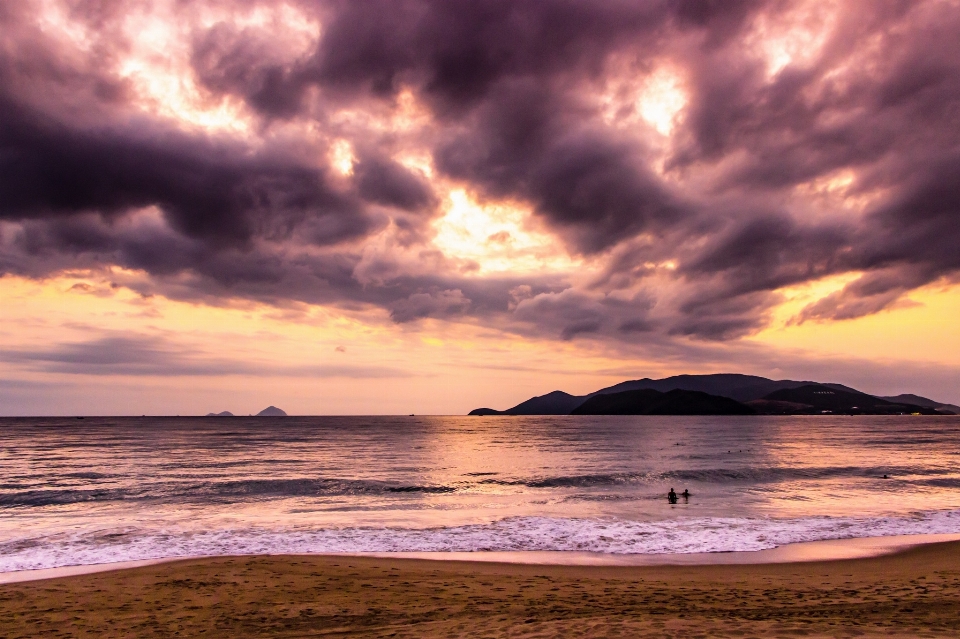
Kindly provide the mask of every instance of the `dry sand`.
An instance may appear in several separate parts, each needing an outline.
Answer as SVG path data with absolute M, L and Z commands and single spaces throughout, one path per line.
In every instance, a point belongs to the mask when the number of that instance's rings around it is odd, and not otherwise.
M 855 636 L 960 637 L 960 541 L 921 546 L 888 556 L 821 562 L 740 565 L 608 567 L 531 565 L 336 556 L 280 556 L 197 559 L 39 581 L 0 585 L 0 636 L 9 637 L 362 637 L 850 637 Z

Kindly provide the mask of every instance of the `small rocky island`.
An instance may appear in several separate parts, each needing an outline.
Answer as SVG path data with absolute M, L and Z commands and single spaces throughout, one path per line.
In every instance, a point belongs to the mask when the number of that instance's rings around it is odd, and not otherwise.
M 258 417 L 284 417 L 288 414 L 283 410 L 275 406 L 270 405 L 255 415 Z M 205 417 L 234 417 L 235 415 L 229 411 L 224 411 L 217 413 L 207 413 Z

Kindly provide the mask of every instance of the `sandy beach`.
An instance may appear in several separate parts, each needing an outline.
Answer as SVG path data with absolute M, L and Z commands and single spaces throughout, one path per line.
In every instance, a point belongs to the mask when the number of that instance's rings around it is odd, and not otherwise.
M 923 545 L 885 556 L 832 561 L 730 565 L 670 566 L 572 566 L 333 556 L 267 556 L 194 559 L 0 586 L 0 635 L 11 638 L 44 636 L 73 637 L 295 637 L 328 636 L 398 637 L 846 637 L 850 636 L 955 637 L 960 633 L 960 541 Z

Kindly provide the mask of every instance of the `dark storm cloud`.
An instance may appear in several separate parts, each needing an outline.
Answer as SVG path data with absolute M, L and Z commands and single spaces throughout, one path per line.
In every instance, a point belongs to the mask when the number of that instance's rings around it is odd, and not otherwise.
M 750 333 L 762 327 L 767 319 L 765 314 L 779 299 L 775 294 L 765 291 L 758 291 L 730 296 L 719 294 L 706 285 L 689 295 L 690 299 L 680 305 L 681 316 L 670 329 L 671 334 L 701 337 L 718 340 L 736 338 Z
M 398 163 L 380 158 L 369 158 L 361 161 L 355 169 L 358 180 L 359 193 L 365 200 L 411 212 L 427 210 L 436 204 L 434 193 L 425 179 L 415 174 Z
M 392 304 L 391 318 L 398 323 L 403 323 L 428 317 L 446 317 L 463 313 L 469 307 L 471 300 L 465 297 L 460 289 L 413 293 L 408 297 Z
M 806 307 L 793 321 L 799 323 L 809 320 L 838 319 L 851 319 L 879 312 L 896 304 L 906 292 L 917 286 L 927 283 L 930 279 L 914 277 L 907 280 L 908 274 L 900 270 L 885 272 L 873 272 L 856 280 L 839 291 L 831 294 Z
M 563 84 L 565 78 L 594 74 L 618 47 L 652 46 L 674 17 L 667 3 L 604 2 L 600 3 L 488 0 L 463 4 L 440 2 L 405 2 L 331 3 L 326 13 L 325 35 L 314 57 L 285 68 L 250 62 L 261 57 L 247 52 L 263 45 L 230 39 L 216 27 L 196 44 L 195 60 L 208 87 L 245 96 L 251 105 L 270 117 L 289 117 L 289 104 L 300 102 L 306 86 L 314 85 L 353 97 L 370 95 L 389 100 L 405 82 L 417 85 L 439 119 L 461 133 L 446 137 L 435 153 L 440 168 L 449 175 L 470 182 L 492 196 L 520 197 L 533 203 L 540 214 L 566 232 L 570 243 L 586 251 L 600 250 L 616 242 L 618 238 L 676 221 L 685 213 L 679 199 L 653 177 L 640 154 L 609 132 L 577 124 L 584 114 Z M 708 17 L 725 12 L 717 7 L 697 12 L 686 4 L 680 13 Z M 268 85 L 278 104 L 265 104 L 257 97 Z
M 561 99 L 528 80 L 502 87 L 477 113 L 469 128 L 440 146 L 435 156 L 440 168 L 453 177 L 468 181 L 494 197 L 520 197 L 534 205 L 536 211 L 565 235 L 572 246 L 586 252 L 600 251 L 627 237 L 646 231 L 655 232 L 682 222 L 692 212 L 671 190 L 654 177 L 641 153 L 618 139 L 616 134 L 580 124 L 562 109 Z
M 579 336 L 627 338 L 644 337 L 657 326 L 657 321 L 650 316 L 656 300 L 642 292 L 629 297 L 607 296 L 600 298 L 571 289 L 558 292 L 544 292 L 537 295 L 529 294 L 515 303 L 514 318 L 536 328 L 524 331 L 531 335 L 547 335 L 569 341 Z
M 822 225 L 805 228 L 787 215 L 767 215 L 751 219 L 721 235 L 703 248 L 697 256 L 684 264 L 683 273 L 693 279 L 719 274 L 724 275 L 726 288 L 717 292 L 717 296 L 727 296 L 763 290 L 769 290 L 819 277 L 832 272 L 847 242 L 849 231 L 839 226 L 833 228 Z
M 798 316 L 797 321 L 816 319 L 850 319 L 875 313 L 900 303 L 904 295 L 916 288 L 944 278 L 955 281 L 960 271 L 960 155 L 954 154 L 950 157 L 933 162 L 931 166 L 917 167 L 916 176 L 907 177 L 907 184 L 898 189 L 899 193 L 873 210 L 867 218 L 869 224 L 863 242 L 853 243 L 851 254 L 842 260 L 852 268 L 866 271 L 864 275 L 841 290 L 809 306 Z
M 258 241 L 251 247 L 210 249 L 202 241 L 185 237 L 151 217 L 111 223 L 91 213 L 65 219 L 28 221 L 8 237 L 0 237 L 0 269 L 40 278 L 57 271 L 98 268 L 107 262 L 128 269 L 142 269 L 154 276 L 148 279 L 112 273 L 114 282 L 144 295 L 161 294 L 175 299 L 216 304 L 223 298 L 239 297 L 282 306 L 298 301 L 314 304 L 370 305 L 386 309 L 394 320 L 401 323 L 429 317 L 463 317 L 467 311 L 474 317 L 490 317 L 507 312 L 512 301 L 510 291 L 525 284 L 533 295 L 561 291 L 565 286 L 559 275 L 467 278 L 443 272 L 413 276 L 403 272 L 402 266 L 389 261 L 363 260 L 360 254 L 343 250 L 331 253 L 309 254 L 289 250 L 285 243 Z
M 761 328 L 767 321 L 766 312 L 781 299 L 775 291 L 780 288 L 816 279 L 845 269 L 844 257 L 849 248 L 850 229 L 837 225 L 821 225 L 805 227 L 787 215 L 770 214 L 753 217 L 714 238 L 701 248 L 696 255 L 681 265 L 680 272 L 689 283 L 683 301 L 678 307 L 682 315 L 672 329 L 675 334 L 703 336 L 714 339 L 735 338 Z
M 585 3 L 572 0 L 541 2 L 534 0 L 483 0 L 467 3 L 379 0 L 365 3 L 331 2 L 326 9 L 328 35 L 323 39 L 316 56 L 299 75 L 350 94 L 363 90 L 386 96 L 398 90 L 402 81 L 419 84 L 442 112 L 459 112 L 486 99 L 489 91 L 506 78 L 537 78 L 547 80 L 551 75 L 594 70 L 617 46 L 648 40 L 671 18 L 667 2 L 638 3 L 620 0 L 598 3 Z
M 313 243 L 328 244 L 365 234 L 375 223 L 363 210 L 358 199 L 328 187 L 323 171 L 269 151 L 252 157 L 241 147 L 151 126 L 84 129 L 70 128 L 0 98 L 0 173 L 0 216 L 9 220 L 63 217 L 94 211 L 109 217 L 122 214 L 136 208 L 158 206 L 176 231 L 215 246 L 243 245 L 256 235 L 280 234 L 308 214 L 320 220 L 329 218 L 338 222 L 327 226 L 327 234 L 313 234 Z
M 185 6 L 183 27 L 190 35 L 190 72 L 209 94 L 241 100 L 259 118 L 248 141 L 190 132 L 143 114 L 130 116 L 130 84 L 106 70 L 124 47 L 103 42 L 84 58 L 31 25 L 32 5 L 5 6 L 0 12 L 5 38 L 0 54 L 0 208 L 1 270 L 38 277 L 68 269 L 115 265 L 146 271 L 154 279 L 129 285 L 182 298 L 246 297 L 278 304 L 297 302 L 375 305 L 400 323 L 429 317 L 478 319 L 559 338 L 667 339 L 672 334 L 724 341 L 764 327 L 782 288 L 841 273 L 861 270 L 863 278 L 801 312 L 796 321 L 852 318 L 891 307 L 917 287 L 960 273 L 960 38 L 960 14 L 950 2 L 843 2 L 835 21 L 823 24 L 824 41 L 772 74 L 756 35 L 757 23 L 773 33 L 814 3 L 692 0 L 676 2 L 485 0 L 467 3 L 420 0 L 300 3 L 323 24 L 317 46 L 295 56 L 267 27 L 193 21 Z M 368 255 L 365 240 L 389 227 L 400 232 L 399 251 L 426 241 L 440 201 L 429 178 L 394 159 L 410 146 L 430 153 L 437 173 L 483 198 L 525 202 L 573 253 L 606 260 L 606 273 L 591 286 L 577 289 L 559 276 L 481 278 L 463 275 L 462 263 L 440 262 L 431 273 L 397 257 Z M 609 78 L 640 78 L 665 60 L 682 72 L 688 101 L 660 171 L 655 149 L 634 129 L 610 126 L 594 100 Z M 430 119 L 413 137 L 333 117 L 341 109 L 379 116 L 396 111 L 402 91 L 412 91 Z M 863 213 L 814 206 L 809 184 L 827 182 L 852 171 L 845 195 L 866 201 Z M 72 15 L 109 34 L 124 5 L 75 5 Z M 326 163 L 332 139 L 349 139 L 358 159 L 350 175 L 338 175 Z M 310 123 L 321 135 L 310 143 L 277 133 L 288 123 Z M 221 9 L 256 4 L 220 2 Z M 669 277 L 657 264 L 674 263 Z
M 949 156 L 941 160 L 918 167 L 898 196 L 877 207 L 868 220 L 878 233 L 864 249 L 863 264 L 866 268 L 882 267 L 898 263 L 905 263 L 926 271 L 930 278 L 956 271 L 960 266 L 960 253 L 956 250 L 960 229 L 960 151 L 954 150 Z M 960 102 L 960 87 L 956 93 Z M 960 113 L 956 121 L 960 125 Z
M 689 278 L 713 283 L 680 310 L 700 313 L 712 297 L 747 294 L 757 298 L 755 317 L 761 321 L 765 302 L 761 292 L 839 272 L 865 270 L 863 278 L 803 311 L 797 319 L 848 319 L 876 312 L 898 303 L 910 290 L 945 277 L 954 278 L 960 265 L 956 248 L 960 240 L 960 203 L 956 149 L 960 141 L 960 45 L 954 35 L 960 26 L 960 15 L 943 3 L 851 3 L 820 58 L 803 67 L 785 69 L 769 83 L 756 63 L 739 60 L 733 50 L 694 62 L 697 84 L 689 116 L 690 143 L 673 158 L 674 167 L 734 158 L 717 184 L 718 192 L 735 193 L 746 201 L 754 195 L 785 193 L 800 183 L 850 168 L 862 171 L 850 190 L 853 196 L 884 192 L 859 221 L 805 223 L 797 215 L 755 212 L 727 225 L 732 228 L 706 244 L 704 251 L 687 259 L 682 270 Z M 845 64 L 872 67 L 870 72 L 837 79 L 830 74 Z M 884 44 L 868 61 L 857 57 L 870 39 Z M 890 33 L 890 25 L 898 24 L 899 34 Z M 696 320 L 691 316 L 680 327 Z
M 221 22 L 209 29 L 198 33 L 193 42 L 192 65 L 199 80 L 212 90 L 237 94 L 259 111 L 275 117 L 292 117 L 300 111 L 306 79 L 299 78 L 297 73 L 282 63 L 274 54 L 276 45 L 266 32 L 249 29 L 239 29 L 230 24 Z

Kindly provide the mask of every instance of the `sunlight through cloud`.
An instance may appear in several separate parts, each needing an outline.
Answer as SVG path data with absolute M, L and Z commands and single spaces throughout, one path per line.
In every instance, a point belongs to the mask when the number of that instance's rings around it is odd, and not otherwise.
M 559 247 L 551 236 L 543 232 L 532 229 L 529 221 L 530 211 L 515 205 L 487 203 L 480 204 L 463 189 L 454 189 L 449 193 L 446 211 L 433 225 L 435 232 L 433 244 L 448 256 L 474 260 L 480 265 L 477 274 L 508 271 L 516 272 L 533 271 L 542 269 L 565 270 L 572 268 L 576 263 Z

